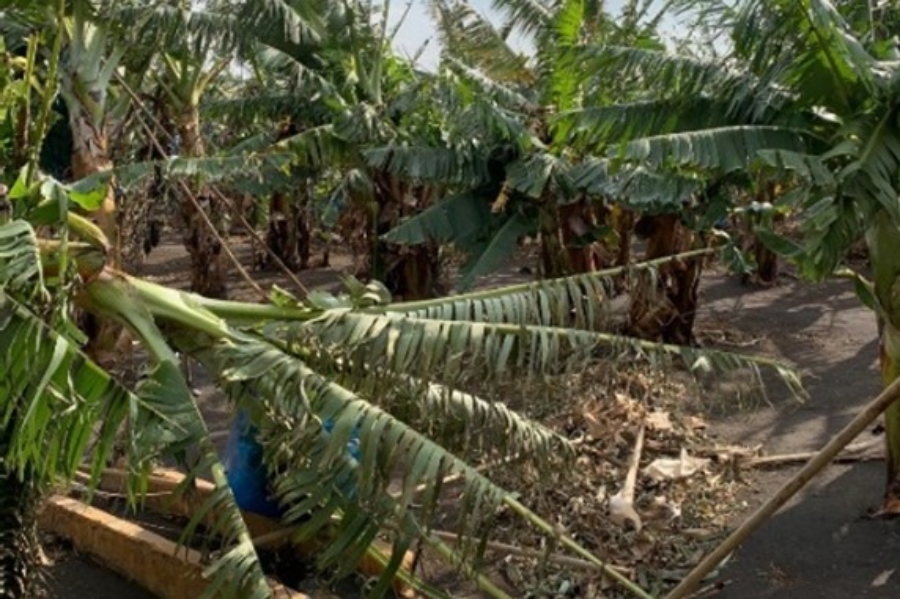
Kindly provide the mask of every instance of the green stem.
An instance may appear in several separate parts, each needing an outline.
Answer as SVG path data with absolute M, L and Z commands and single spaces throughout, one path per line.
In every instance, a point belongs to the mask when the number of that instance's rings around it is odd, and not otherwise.
M 125 276 L 125 279 L 139 296 L 143 305 L 154 315 L 175 322 L 195 331 L 206 334 L 216 339 L 233 339 L 234 335 L 225 322 L 210 311 L 206 310 L 197 299 L 199 296 L 171 289 L 136 278 Z
M 84 289 L 91 301 L 92 306 L 100 312 L 119 320 L 136 334 L 153 359 L 158 363 L 169 363 L 177 368 L 179 364 L 178 357 L 166 342 L 164 337 L 157 327 L 150 313 L 141 308 L 141 304 L 136 302 L 130 297 L 123 281 L 110 277 L 102 277 L 87 284 Z
M 54 40 L 44 89 L 41 100 L 41 105 L 33 137 L 29 140 L 31 145 L 26 173 L 26 183 L 30 186 L 34 181 L 38 171 L 38 164 L 45 134 L 49 126 L 50 117 L 52 112 L 53 101 L 56 96 L 59 85 L 59 67 L 63 41 L 65 34 L 65 16 L 66 0 L 57 0 L 55 13 L 57 30 Z
M 395 577 L 416 592 L 432 599 L 451 599 L 450 595 L 442 591 L 423 581 L 413 574 L 409 573 L 401 567 L 396 572 Z M 390 558 L 384 554 L 374 546 L 370 545 L 366 552 L 367 557 L 375 562 L 385 569 L 387 568 Z
M 596 278 L 613 277 L 630 271 L 650 269 L 673 262 L 714 253 L 716 248 L 703 248 L 631 265 L 617 267 L 571 276 L 532 282 L 478 291 L 430 300 L 395 303 L 388 306 L 373 307 L 366 310 L 370 312 L 408 312 L 424 310 L 448 303 L 491 299 L 515 293 L 536 291 L 549 284 L 559 283 L 574 278 Z
M 323 311 L 304 308 L 294 308 L 254 303 L 212 299 L 192 293 L 175 290 L 134 277 L 122 275 L 141 297 L 150 311 L 155 315 L 174 321 L 192 329 L 198 330 L 215 338 L 234 338 L 234 334 L 229 328 L 225 320 L 252 322 L 266 321 L 307 321 L 320 316 Z
M 882 381 L 885 388 L 900 377 L 900 226 L 885 213 L 877 216 L 866 234 L 866 240 L 869 251 L 873 283 L 871 290 L 875 295 L 868 300 L 873 304 L 882 323 L 880 353 Z M 890 514 L 900 514 L 900 405 L 894 404 L 886 409 L 885 420 L 887 451 L 887 484 L 883 511 Z
M 278 320 L 287 321 L 307 321 L 322 315 L 322 311 L 305 308 L 284 307 L 266 304 L 213 299 L 191 294 L 191 300 L 201 307 L 221 318 L 240 321 Z
M 571 538 L 561 532 L 555 527 L 541 518 L 518 501 L 507 495 L 503 501 L 512 510 L 541 530 L 556 539 L 566 547 L 601 569 L 603 573 L 611 578 L 634 595 L 643 599 L 654 599 L 651 595 L 607 563 L 594 555 Z

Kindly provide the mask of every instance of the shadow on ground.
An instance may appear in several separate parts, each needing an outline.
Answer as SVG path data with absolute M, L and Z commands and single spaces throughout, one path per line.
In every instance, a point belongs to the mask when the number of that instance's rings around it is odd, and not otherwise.
M 756 533 L 734 557 L 722 577 L 730 583 L 716 597 L 722 599 L 841 599 L 862 598 L 895 599 L 900 596 L 900 571 L 893 572 L 882 586 L 871 586 L 885 573 L 900 568 L 900 521 L 871 520 L 865 517 L 866 510 L 878 499 L 878 491 L 883 483 L 883 466 L 877 462 L 850 466 L 834 466 L 815 484 Z M 792 472 L 767 473 L 766 478 L 786 480 Z M 758 503 L 765 498 L 761 493 Z
M 69 598 L 94 599 L 154 599 L 154 596 L 133 583 L 87 559 L 71 554 L 59 557 L 46 573 L 46 583 L 49 597 L 54 599 Z
M 726 408 L 719 419 L 717 433 L 732 442 L 752 444 L 762 443 L 770 454 L 813 450 L 823 445 L 848 422 L 880 389 L 877 367 L 877 333 L 874 315 L 860 305 L 849 284 L 837 281 L 814 285 L 791 282 L 770 289 L 754 290 L 741 285 L 732 278 L 717 276 L 709 279 L 703 289 L 703 302 L 698 320 L 700 329 L 735 329 L 751 339 L 750 345 L 742 351 L 779 357 L 801 368 L 809 398 L 801 403 L 790 397 L 783 386 L 775 384 L 768 395 L 771 404 L 750 412 Z
M 771 395 L 772 405 L 751 412 L 735 413 L 718 419 L 714 428 L 723 441 L 762 445 L 768 454 L 816 451 L 848 423 L 880 389 L 877 367 L 877 334 L 874 316 L 861 306 L 848 283 L 835 281 L 814 285 L 789 281 L 770 289 L 749 290 L 730 278 L 717 276 L 705 282 L 701 327 L 736 329 L 753 338 L 752 351 L 777 356 L 802 366 L 810 399 L 799 405 L 783 393 Z M 883 586 L 872 586 L 881 575 L 900 567 L 900 522 L 868 520 L 867 511 L 879 504 L 884 485 L 884 466 L 880 461 L 844 466 L 831 466 L 742 546 L 720 577 L 730 583 L 716 596 L 725 599 L 844 599 L 863 597 L 894 599 L 900 596 L 900 571 L 890 575 Z M 777 491 L 796 469 L 757 472 L 745 515 Z M 858 441 L 871 440 L 881 452 L 880 440 L 865 432 Z

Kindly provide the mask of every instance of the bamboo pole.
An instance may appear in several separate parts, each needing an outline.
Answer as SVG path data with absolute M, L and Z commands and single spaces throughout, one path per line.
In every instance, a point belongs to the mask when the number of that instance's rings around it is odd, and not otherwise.
M 667 595 L 664 599 L 684 599 L 697 589 L 709 573 L 713 570 L 801 489 L 891 405 L 900 398 L 900 378 L 887 387 L 830 441 L 767 501 L 754 512 L 743 524 L 730 535 L 683 579 L 680 584 Z

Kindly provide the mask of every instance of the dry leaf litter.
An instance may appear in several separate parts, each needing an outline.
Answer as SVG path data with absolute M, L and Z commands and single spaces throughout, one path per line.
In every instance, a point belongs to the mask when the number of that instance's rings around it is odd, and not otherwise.
M 558 409 L 534 416 L 575 443 L 577 455 L 572 470 L 550 477 L 519 469 L 501 468 L 489 473 L 490 478 L 519 495 L 520 500 L 602 559 L 615 566 L 649 592 L 657 593 L 676 584 L 728 532 L 727 525 L 742 506 L 738 495 L 744 486 L 736 466 L 737 457 L 748 454 L 744 448 L 716 445 L 691 395 L 693 387 L 659 371 L 631 371 L 596 367 L 546 395 Z M 630 596 L 590 566 L 547 557 L 533 558 L 508 555 L 501 560 L 498 574 L 518 596 L 532 598 L 609 598 Z M 573 556 L 513 516 L 504 514 L 493 538 L 541 552 L 545 556 Z M 639 457 L 633 491 L 627 488 L 629 468 L 637 449 Z M 516 408 L 534 412 L 533 404 Z M 643 427 L 642 443 L 635 443 Z

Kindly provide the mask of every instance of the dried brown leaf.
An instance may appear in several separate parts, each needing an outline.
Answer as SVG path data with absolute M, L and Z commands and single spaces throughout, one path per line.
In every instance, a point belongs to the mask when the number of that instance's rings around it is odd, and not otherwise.
M 645 419 L 646 424 L 651 430 L 662 431 L 671 431 L 673 428 L 669 413 L 664 411 L 660 411 L 656 410 L 648 414 Z

